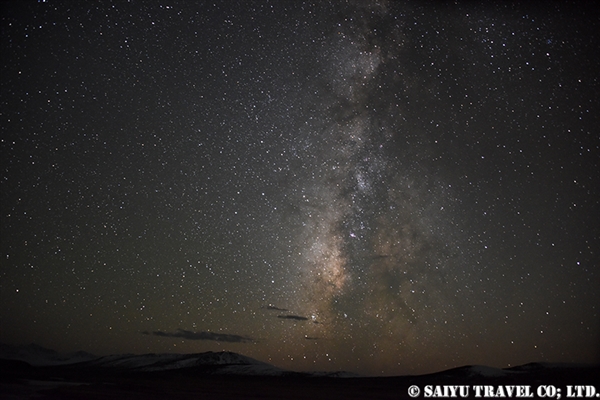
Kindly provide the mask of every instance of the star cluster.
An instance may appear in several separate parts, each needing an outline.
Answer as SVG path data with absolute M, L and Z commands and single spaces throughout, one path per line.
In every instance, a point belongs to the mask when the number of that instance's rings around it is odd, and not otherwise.
M 483 364 L 502 367 L 534 361 L 599 362 L 600 246 L 600 105 L 598 12 L 593 6 L 560 2 L 533 4 L 433 4 L 415 1 L 264 2 L 18 2 L 2 4 L 1 139 L 0 341 L 12 343 L 33 342 L 60 350 L 84 350 L 100 354 L 231 350 L 293 370 L 349 370 L 367 374 L 425 373 L 466 364 Z

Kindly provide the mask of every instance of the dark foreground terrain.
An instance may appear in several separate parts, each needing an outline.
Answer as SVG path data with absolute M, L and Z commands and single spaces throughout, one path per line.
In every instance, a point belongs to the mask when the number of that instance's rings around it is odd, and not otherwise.
M 531 385 L 533 393 L 541 385 L 553 385 L 566 393 L 566 385 L 593 385 L 600 382 L 600 367 L 548 366 L 540 364 L 531 364 L 495 373 L 471 367 L 458 368 L 430 375 L 395 377 L 373 377 L 351 378 L 321 377 L 292 373 L 280 376 L 251 376 L 219 374 L 219 367 L 204 366 L 157 372 L 135 372 L 127 369 L 96 367 L 81 365 L 34 367 L 22 361 L 0 360 L 1 373 L 0 382 L 0 399 L 225 399 L 399 399 L 408 398 L 408 388 L 412 385 L 420 386 L 422 398 L 425 385 L 512 385 Z M 468 396 L 474 399 L 474 393 L 471 389 Z

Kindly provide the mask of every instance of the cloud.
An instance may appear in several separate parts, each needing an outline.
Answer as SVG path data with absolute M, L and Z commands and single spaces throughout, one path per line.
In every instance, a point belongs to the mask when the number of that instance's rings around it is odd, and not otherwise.
M 281 319 L 288 319 L 302 321 L 308 320 L 308 318 L 302 316 L 294 315 L 278 315 L 277 317 Z
M 203 331 L 199 332 L 194 332 L 181 329 L 176 332 L 171 332 L 155 331 L 151 332 L 145 331 L 141 332 L 142 334 L 163 337 L 167 337 L 180 338 L 188 340 L 209 340 L 221 342 L 241 343 L 254 342 L 254 339 L 249 337 L 232 334 L 226 334 Z
M 261 307 L 264 308 L 268 310 L 272 310 L 285 312 L 289 311 L 289 310 L 282 308 L 277 307 L 272 305 L 267 305 L 269 306 L 265 306 Z

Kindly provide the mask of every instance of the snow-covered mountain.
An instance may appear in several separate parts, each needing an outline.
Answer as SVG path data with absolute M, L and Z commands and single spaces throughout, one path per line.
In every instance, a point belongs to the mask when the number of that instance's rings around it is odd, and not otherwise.
M 445 377 L 458 377 L 462 379 L 493 378 L 504 377 L 520 373 L 521 372 L 507 369 L 503 369 L 481 365 L 468 365 L 465 366 L 454 368 L 447 370 L 438 372 L 430 375 Z
M 86 352 L 62 353 L 33 344 L 25 345 L 14 345 L 0 344 L 0 359 L 24 361 L 34 366 L 51 366 L 75 364 L 82 368 L 111 368 L 139 372 L 151 372 L 181 370 L 190 368 L 207 367 L 204 372 L 218 374 L 265 376 L 302 375 L 320 377 L 354 377 L 358 375 L 345 372 L 329 372 L 299 373 L 282 369 L 246 356 L 232 352 L 210 352 L 190 354 L 177 354 L 171 353 L 134 355 L 136 354 L 118 354 L 99 357 Z
M 21 345 L 10 345 L 0 343 L 0 359 L 17 360 L 24 361 L 32 365 L 37 366 L 64 365 L 88 361 L 98 358 L 98 356 L 82 351 L 67 353 L 60 353 L 54 350 L 48 349 L 35 344 Z
M 204 366 L 216 366 L 215 373 L 250 375 L 281 375 L 289 372 L 269 364 L 236 353 L 223 351 L 225 352 L 211 352 L 192 354 L 153 354 L 135 355 L 131 354 L 121 355 L 112 355 L 98 358 L 98 359 L 85 363 L 86 366 L 91 366 L 121 368 L 138 371 L 159 371 L 174 370 Z
M 512 371 L 508 371 L 504 369 L 497 368 L 480 365 L 467 366 L 469 375 L 473 376 L 492 377 L 500 377 L 508 375 L 516 372 Z
M 342 378 L 352 378 L 360 376 L 345 371 L 300 373 L 282 369 L 272 365 L 237 353 L 225 351 L 188 354 L 176 354 L 172 353 L 136 355 L 132 354 L 119 354 L 100 357 L 85 352 L 61 353 L 34 344 L 24 345 L 9 345 L 0 343 L 0 359 L 23 361 L 34 366 L 65 366 L 77 364 L 77 368 L 90 368 L 90 372 L 99 369 L 139 372 L 181 371 L 187 374 L 186 370 L 192 373 L 261 376 L 291 376 Z M 503 369 L 477 365 L 465 366 L 422 376 L 426 380 L 432 377 L 440 381 L 445 379 L 454 381 L 460 379 L 467 381 L 473 379 L 525 379 L 529 376 L 542 376 L 550 374 L 565 376 L 569 373 L 591 370 L 589 365 L 553 363 L 531 363 L 525 365 Z

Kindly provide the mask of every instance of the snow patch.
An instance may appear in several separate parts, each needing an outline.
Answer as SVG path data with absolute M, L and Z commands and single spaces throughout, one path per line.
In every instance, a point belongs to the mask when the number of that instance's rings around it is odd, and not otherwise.
M 217 373 L 251 375 L 279 375 L 285 372 L 285 371 L 266 363 L 232 352 L 205 352 L 207 353 L 189 354 L 172 354 L 116 355 L 103 357 L 89 363 L 88 365 L 107 367 L 115 367 L 150 372 L 182 369 L 200 366 L 212 366 L 223 367 L 214 372 Z
M 497 368 L 479 365 L 469 366 L 469 374 L 472 376 L 478 375 L 476 376 L 493 377 L 498 377 L 507 375 L 508 373 L 507 371 Z

